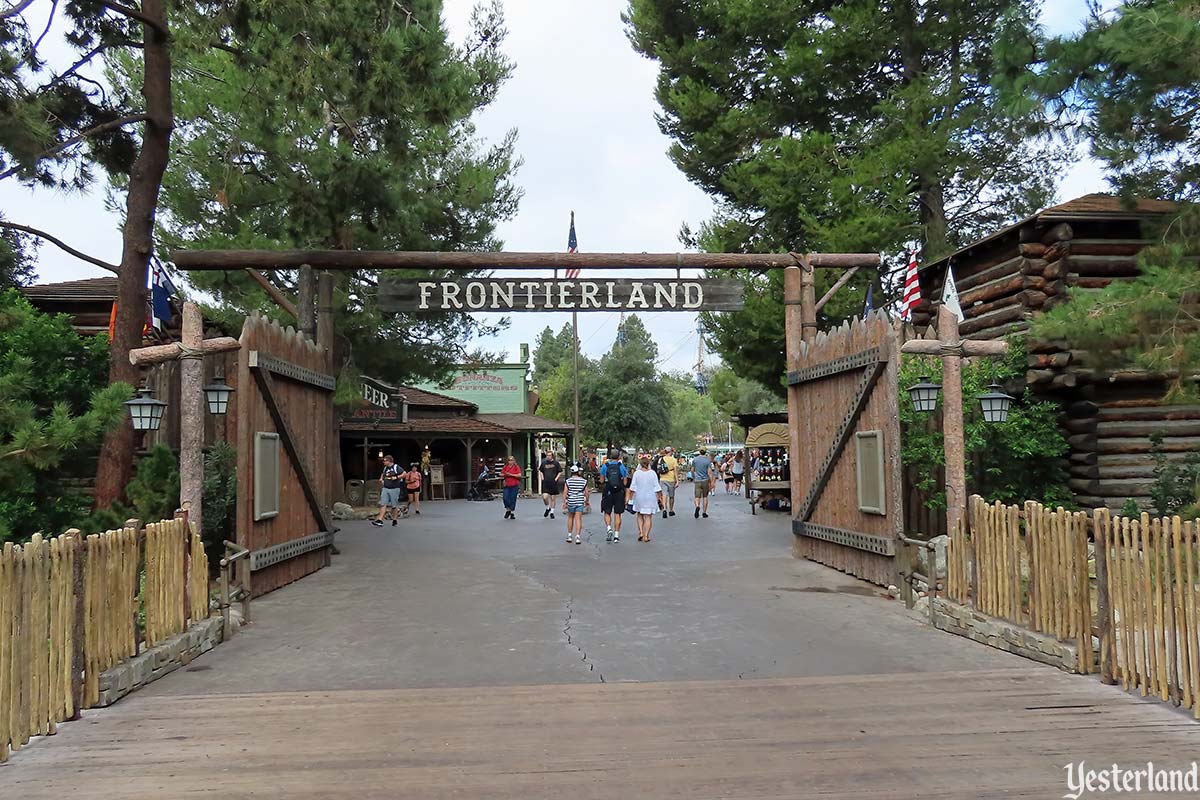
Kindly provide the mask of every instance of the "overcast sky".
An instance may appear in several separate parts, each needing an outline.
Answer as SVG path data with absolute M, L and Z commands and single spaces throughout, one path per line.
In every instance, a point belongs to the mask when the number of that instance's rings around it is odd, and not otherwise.
M 580 251 L 602 252 L 674 252 L 681 249 L 676 235 L 684 221 L 694 227 L 711 215 L 712 202 L 677 171 L 665 154 L 669 143 L 655 125 L 655 64 L 637 55 L 626 40 L 620 18 L 626 0 L 505 0 L 508 34 L 504 49 L 516 63 L 516 72 L 478 122 L 480 136 L 493 142 L 513 127 L 519 131 L 517 151 L 525 163 L 514 179 L 525 193 L 516 218 L 499 226 L 507 251 L 565 251 L 570 211 L 574 210 Z M 120 260 L 119 218 L 104 208 L 102 189 L 85 196 L 26 190 L 10 181 L 0 181 L 0 208 L 6 218 L 52 232 L 82 250 L 114 263 Z M 696 316 L 682 313 L 642 314 L 659 344 L 662 368 L 691 371 L 697 359 Z M 513 314 L 511 328 L 485 347 L 516 357 L 521 342 L 532 345 L 541 329 L 570 323 L 569 313 Z M 43 244 L 36 267 L 42 283 L 108 274 Z M 583 352 L 595 357 L 610 349 L 619 315 L 606 313 L 580 314 L 580 339 Z M 1106 188 L 1097 164 L 1085 159 L 1063 178 L 1058 198 L 1066 199 Z M 1085 0 L 1049 0 L 1042 21 L 1052 33 L 1077 29 L 1085 9 Z M 474 0 L 445 0 L 445 19 L 453 40 L 463 40 Z

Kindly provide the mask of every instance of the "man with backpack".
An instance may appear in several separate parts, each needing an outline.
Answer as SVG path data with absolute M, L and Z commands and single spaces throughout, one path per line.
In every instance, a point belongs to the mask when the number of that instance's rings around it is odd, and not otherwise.
M 384 456 L 384 465 L 380 478 L 382 485 L 379 503 L 379 513 L 377 518 L 370 523 L 376 527 L 382 527 L 389 511 L 391 512 L 391 522 L 393 526 L 397 525 L 397 521 L 400 514 L 400 501 L 403 482 L 403 472 L 390 453 Z
M 674 506 L 676 489 L 679 483 L 679 476 L 678 463 L 672 447 L 668 446 L 661 450 L 654 463 L 654 471 L 658 474 L 663 498 L 662 517 L 675 516 Z
M 600 484 L 602 493 L 601 508 L 607 528 L 607 541 L 616 543 L 620 541 L 619 537 L 622 515 L 627 501 L 628 471 L 625 465 L 618 457 L 617 450 L 609 449 L 607 461 L 600 467 Z

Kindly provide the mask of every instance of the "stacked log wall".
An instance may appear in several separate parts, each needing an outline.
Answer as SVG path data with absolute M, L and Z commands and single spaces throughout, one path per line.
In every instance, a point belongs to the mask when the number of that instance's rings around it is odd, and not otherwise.
M 1164 436 L 1162 448 L 1169 460 L 1183 460 L 1190 453 L 1200 451 L 1200 406 L 1164 405 L 1165 376 L 1136 371 L 1109 371 L 1063 341 L 1029 341 L 1026 383 L 1035 393 L 1062 403 L 1066 412 L 1062 424 L 1070 446 L 1069 485 L 1081 507 L 1119 509 L 1129 497 L 1148 510 L 1155 465 L 1150 437 L 1157 432 Z M 1033 222 L 953 265 L 965 319 L 960 328 L 965 338 L 990 340 L 1028 329 L 1033 316 L 1063 302 L 1073 293 L 1097 291 L 1118 280 L 1131 280 L 1139 274 L 1137 261 L 1140 251 L 1149 244 L 1137 221 L 1071 221 Z M 913 317 L 917 327 L 929 325 L 942 291 L 943 275 L 922 276 L 923 300 Z

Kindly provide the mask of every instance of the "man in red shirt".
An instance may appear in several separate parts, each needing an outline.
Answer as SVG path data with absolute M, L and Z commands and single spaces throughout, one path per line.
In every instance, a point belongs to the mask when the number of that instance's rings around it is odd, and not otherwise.
M 504 519 L 515 519 L 516 504 L 523 471 L 513 456 L 509 455 L 502 471 L 503 483 L 503 499 L 505 510 Z

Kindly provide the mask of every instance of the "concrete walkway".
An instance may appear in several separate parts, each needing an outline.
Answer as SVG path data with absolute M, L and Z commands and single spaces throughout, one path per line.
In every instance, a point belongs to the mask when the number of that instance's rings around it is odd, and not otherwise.
M 600 514 L 587 516 L 585 545 L 565 544 L 563 519 L 543 519 L 540 501 L 521 501 L 518 521 L 503 521 L 500 503 L 429 502 L 422 515 L 382 529 L 346 523 L 333 566 L 253 603 L 253 623 L 233 640 L 109 709 L 96 710 L 16 754 L 0 771 L 0 797 L 146 800 L 210 794 L 224 798 L 541 798 L 1060 797 L 1068 792 L 1063 767 L 1070 762 L 1187 768 L 1200 742 L 1200 727 L 1174 709 L 933 630 L 867 584 L 791 556 L 788 520 L 777 513 L 751 517 L 742 499 L 718 496 L 709 520 L 657 519 L 651 544 L 639 544 L 632 526 L 620 544 L 606 544 Z
M 501 503 L 426 502 L 421 515 L 378 530 L 363 522 L 344 523 L 333 566 L 253 603 L 247 631 L 169 681 L 161 681 L 146 690 L 151 694 L 514 685 L 559 683 L 759 678 L 1004 668 L 1025 664 L 1020 659 L 931 630 L 869 585 L 812 562 L 793 560 L 788 519 L 778 512 L 751 516 L 743 499 L 719 495 L 708 519 L 694 520 L 690 510 L 666 521 L 657 517 L 651 543 L 638 543 L 632 518 L 620 544 L 608 544 L 598 507 L 585 518 L 585 544 L 565 544 L 565 521 L 544 519 L 541 500 L 521 500 L 516 521 L 503 521 Z

